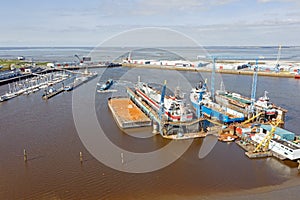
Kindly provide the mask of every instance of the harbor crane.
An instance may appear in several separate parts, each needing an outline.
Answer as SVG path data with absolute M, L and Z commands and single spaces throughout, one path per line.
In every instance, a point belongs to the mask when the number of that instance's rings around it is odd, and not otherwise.
M 258 59 L 256 59 L 256 63 L 254 69 L 252 84 L 251 93 L 251 98 L 250 113 L 252 113 L 254 116 L 254 104 L 256 96 L 257 83 L 257 79 L 258 73 L 257 75 L 258 71 L 257 73 L 258 69 Z
M 164 110 L 164 100 L 166 91 L 166 87 L 167 81 L 165 80 L 162 88 L 160 101 L 159 116 L 160 120 L 162 121 L 163 116 L 165 111 Z
M 80 64 L 81 62 L 81 61 L 80 57 L 76 54 L 73 56 L 76 57 L 79 61 Z
M 199 105 L 199 108 L 198 106 L 196 111 L 197 117 L 198 119 L 203 117 L 203 114 L 201 110 L 202 108 L 201 102 L 203 97 L 203 93 L 205 93 L 207 89 L 206 90 L 207 86 L 207 79 L 205 79 L 205 81 L 203 85 L 202 86 L 202 83 L 200 87 L 202 87 L 198 89 L 200 89 L 198 100 L 199 101 L 197 101 Z
M 278 72 L 279 72 L 280 68 L 279 70 L 280 65 L 279 62 L 281 55 L 281 45 L 279 45 L 277 56 L 275 67 L 275 71 Z
M 263 113 L 264 115 L 264 112 L 261 112 L 256 115 L 241 123 L 243 125 L 247 124 L 253 120 L 260 117 Z
M 267 133 L 265 137 L 263 139 L 258 145 L 253 152 L 254 153 L 258 152 L 261 148 L 263 146 L 264 146 L 263 150 L 265 151 L 268 150 L 270 142 L 271 138 L 272 139 L 277 127 L 281 122 L 281 120 L 277 120 L 275 124 L 270 123 L 272 127 L 272 128 L 269 133 Z
M 254 104 L 256 96 L 257 80 L 258 73 L 257 75 L 258 69 L 258 59 L 263 59 L 265 58 L 261 56 L 253 58 L 248 57 L 244 57 L 226 56 L 206 56 L 206 58 L 211 59 L 213 63 L 212 73 L 211 80 L 211 97 L 214 102 L 215 100 L 215 76 L 216 68 L 215 64 L 217 59 L 220 60 L 245 60 L 254 59 L 256 60 L 253 75 L 253 77 L 251 91 L 251 102 L 250 111 L 248 111 L 254 115 Z

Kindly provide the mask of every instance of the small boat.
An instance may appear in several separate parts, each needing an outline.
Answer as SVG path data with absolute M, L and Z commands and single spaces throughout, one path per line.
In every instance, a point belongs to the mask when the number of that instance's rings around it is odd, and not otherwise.
M 56 89 L 53 87 L 51 87 L 47 90 L 45 90 L 45 94 L 44 92 L 43 96 L 47 96 L 48 95 L 56 92 Z
M 38 87 L 33 89 L 32 90 L 33 94 L 34 93 L 40 90 L 39 89 Z
M 231 142 L 235 140 L 235 139 L 238 137 L 233 135 L 227 134 L 221 134 L 218 138 L 219 141 L 227 142 Z
M 39 89 L 44 89 L 48 87 L 47 83 L 42 84 L 40 87 L 39 85 Z
M 8 100 L 6 96 L 4 95 L 2 96 L 0 96 L 0 102 L 2 102 Z
M 102 87 L 100 87 L 100 91 L 101 91 L 109 89 L 109 87 L 113 84 L 113 80 L 111 79 L 110 79 L 106 81 L 107 82 L 101 85 L 98 83 L 97 85 Z
M 64 87 L 64 89 L 65 91 L 69 91 L 73 90 L 73 86 L 72 85 L 68 85 Z
M 0 97 L 0 102 L 6 101 L 11 99 L 18 96 L 17 95 L 16 93 L 7 93 L 3 95 Z

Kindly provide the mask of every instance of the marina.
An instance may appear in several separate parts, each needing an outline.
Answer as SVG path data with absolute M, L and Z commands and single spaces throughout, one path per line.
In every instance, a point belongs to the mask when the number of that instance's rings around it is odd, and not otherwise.
M 85 72 L 81 73 L 79 73 L 80 75 L 76 77 L 75 77 L 74 81 L 67 85 L 62 88 L 62 90 L 67 91 L 71 91 L 75 89 L 85 83 L 95 78 L 99 74 L 95 73 L 92 73 L 85 70 Z
M 23 94 L 24 95 L 28 95 L 32 93 L 34 93 L 40 90 L 48 90 L 45 88 L 47 88 L 62 82 L 68 79 L 71 76 L 68 74 L 62 73 L 58 72 L 60 73 L 51 73 L 46 75 L 42 74 L 32 74 L 35 76 L 29 79 L 21 80 L 17 82 L 15 82 L 8 84 L 9 88 L 8 92 L 0 97 L 0 101 L 6 101 L 13 98 Z M 13 88 L 10 86 L 13 85 Z

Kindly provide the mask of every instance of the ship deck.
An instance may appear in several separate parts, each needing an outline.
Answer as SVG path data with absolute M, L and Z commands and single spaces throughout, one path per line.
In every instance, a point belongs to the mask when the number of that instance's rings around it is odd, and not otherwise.
M 112 98 L 108 100 L 108 105 L 116 121 L 120 128 L 131 128 L 147 126 L 151 126 L 151 121 L 148 116 L 144 113 L 128 98 Z

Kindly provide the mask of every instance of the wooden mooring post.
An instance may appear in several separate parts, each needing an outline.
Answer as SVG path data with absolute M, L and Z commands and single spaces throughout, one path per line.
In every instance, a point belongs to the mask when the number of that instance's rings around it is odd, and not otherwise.
M 79 152 L 80 161 L 82 164 L 83 160 L 83 156 L 82 152 Z
M 27 157 L 28 159 L 26 149 L 23 149 L 24 162 L 27 162 Z

